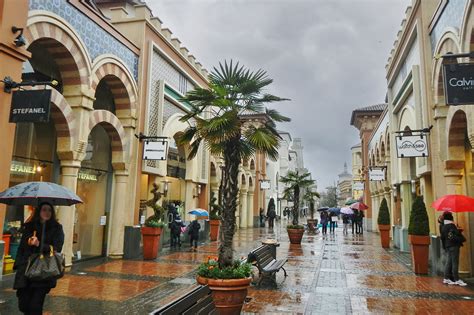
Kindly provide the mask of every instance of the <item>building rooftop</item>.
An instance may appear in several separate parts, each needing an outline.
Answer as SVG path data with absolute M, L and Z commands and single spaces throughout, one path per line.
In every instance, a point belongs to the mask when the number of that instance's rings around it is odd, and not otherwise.
M 387 108 L 387 104 L 385 103 L 380 103 L 382 104 L 377 104 L 364 107 L 358 108 L 352 111 L 351 119 L 349 124 L 353 125 L 357 114 L 369 113 L 380 114 Z

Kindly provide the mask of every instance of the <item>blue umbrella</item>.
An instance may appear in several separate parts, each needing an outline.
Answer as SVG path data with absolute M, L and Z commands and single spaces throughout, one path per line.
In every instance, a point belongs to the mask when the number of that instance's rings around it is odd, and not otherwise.
M 0 203 L 11 205 L 28 205 L 37 206 L 44 202 L 48 202 L 54 206 L 58 205 L 67 206 L 79 203 L 83 201 L 74 193 L 65 187 L 54 183 L 46 182 L 26 182 L 9 188 L 2 192 L 0 192 Z
M 198 216 L 209 216 L 209 214 L 207 210 L 201 209 L 197 208 L 199 209 L 194 209 L 189 211 L 188 214 L 190 214 Z
M 332 214 L 338 215 L 340 214 L 340 210 L 342 209 L 335 207 L 331 208 L 329 208 L 328 211 Z

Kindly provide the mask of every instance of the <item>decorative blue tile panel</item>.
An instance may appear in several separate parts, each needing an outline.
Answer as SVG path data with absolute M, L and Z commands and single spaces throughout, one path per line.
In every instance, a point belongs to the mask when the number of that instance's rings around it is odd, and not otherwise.
M 438 42 L 448 27 L 452 27 L 459 30 L 461 26 L 462 21 L 465 9 L 466 9 L 467 0 L 449 0 L 445 7 L 430 35 L 431 44 L 432 52 L 436 49 Z
M 93 59 L 103 54 L 113 54 L 122 59 L 134 77 L 135 81 L 138 81 L 138 60 L 139 56 L 122 43 L 77 9 L 71 5 L 65 0 L 30 0 L 29 5 L 29 10 L 43 10 L 51 12 L 61 17 L 70 23 L 83 41 L 90 56 Z

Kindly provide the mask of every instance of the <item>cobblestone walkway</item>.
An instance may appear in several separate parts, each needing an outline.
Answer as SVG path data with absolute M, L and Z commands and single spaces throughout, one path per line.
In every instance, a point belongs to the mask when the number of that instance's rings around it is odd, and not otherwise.
M 428 314 L 440 313 L 447 314 L 474 314 L 474 292 L 471 287 L 455 287 L 443 285 L 440 277 L 418 277 L 413 274 L 404 255 L 381 248 L 377 234 L 367 233 L 362 236 L 342 235 L 342 229 L 336 229 L 336 235 L 305 235 L 302 245 L 290 245 L 284 228 L 277 226 L 273 232 L 265 228 L 239 230 L 235 238 L 236 257 L 244 256 L 266 238 L 276 238 L 281 244 L 277 251 L 278 258 L 289 258 L 286 267 L 289 276 L 285 279 L 282 272 L 277 274 L 276 282 L 266 281 L 258 287 L 252 286 L 249 291 L 249 298 L 243 309 L 244 313 L 325 314 L 407 313 Z M 47 314 L 145 314 L 187 292 L 195 283 L 195 271 L 198 264 L 217 251 L 217 242 L 201 246 L 198 252 L 189 252 L 185 246 L 181 251 L 166 251 L 155 261 L 110 260 L 104 259 L 79 264 L 58 283 L 58 287 L 52 290 L 46 301 L 45 309 Z M 0 285 L 0 314 L 18 314 L 14 292 L 9 281 L 2 281 Z

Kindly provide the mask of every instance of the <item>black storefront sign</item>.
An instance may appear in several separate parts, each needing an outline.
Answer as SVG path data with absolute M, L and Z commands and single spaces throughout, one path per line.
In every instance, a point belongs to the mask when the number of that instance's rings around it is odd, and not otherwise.
M 44 123 L 49 122 L 50 110 L 51 90 L 19 90 L 13 92 L 10 115 L 9 121 L 13 123 L 24 122 L 37 122 Z
M 461 63 L 459 64 L 445 64 L 443 68 L 444 74 L 444 85 L 446 104 L 449 105 L 457 105 L 474 104 L 474 63 Z

